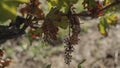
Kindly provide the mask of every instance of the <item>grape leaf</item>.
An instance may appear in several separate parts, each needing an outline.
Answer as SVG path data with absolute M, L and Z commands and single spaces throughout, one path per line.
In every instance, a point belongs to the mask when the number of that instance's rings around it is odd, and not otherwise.
M 52 7 L 56 7 L 60 10 L 65 13 L 68 11 L 68 8 L 70 4 L 75 4 L 79 1 L 77 0 L 47 0 L 48 6 L 51 10 Z
M 51 20 L 54 25 L 59 27 L 63 29 L 66 29 L 68 26 L 68 18 L 65 16 L 60 15 L 63 13 L 61 12 L 60 12 L 58 8 L 51 8 L 50 12 L 48 13 L 46 17 L 50 20 Z
M 110 0 L 105 0 L 104 3 L 105 6 L 109 5 L 111 3 Z
M 116 25 L 117 24 L 118 18 L 116 14 L 110 14 L 107 18 L 107 23 L 111 25 Z
M 55 21 L 54 24 L 59 27 L 63 29 L 67 29 L 68 25 L 69 25 L 67 17 L 63 16 L 61 20 L 62 21 Z
M 95 6 L 96 8 L 96 4 L 95 0 L 84 0 L 83 4 L 84 8 L 88 8 L 88 10 L 90 10 L 94 8 Z
M 17 8 L 20 3 L 25 3 L 29 1 L 27 0 L 1 0 L 0 3 L 0 22 L 4 22 L 9 19 L 15 19 L 17 12 Z
M 100 32 L 103 36 L 107 36 L 108 35 L 107 31 L 108 25 L 106 20 L 103 16 L 100 20 L 100 23 L 98 24 L 98 28 Z
M 47 1 L 49 8 L 56 6 L 56 7 L 60 9 L 64 4 L 64 1 L 62 0 L 47 0 Z
M 65 0 L 65 1 L 68 5 L 75 4 L 79 1 L 77 0 Z

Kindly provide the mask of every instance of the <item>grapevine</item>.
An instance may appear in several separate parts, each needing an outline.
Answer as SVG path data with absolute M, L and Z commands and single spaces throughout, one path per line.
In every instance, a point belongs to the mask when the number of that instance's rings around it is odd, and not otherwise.
M 109 26 L 114 25 L 114 27 L 117 23 L 118 19 L 117 15 L 113 14 L 106 14 L 110 12 L 107 11 L 114 11 L 113 6 L 118 6 L 116 5 L 120 4 L 120 0 L 116 0 L 112 2 L 113 1 L 107 0 L 105 0 L 101 2 L 100 0 L 83 0 L 83 2 L 82 4 L 84 8 L 87 11 L 85 11 L 78 13 L 76 12 L 76 8 L 73 6 L 79 1 L 77 0 L 46 0 L 48 3 L 50 10 L 46 15 L 41 7 L 42 3 L 38 0 L 30 0 L 29 2 L 25 3 L 25 6 L 21 8 L 19 12 L 22 15 L 17 15 L 15 20 L 11 20 L 10 24 L 7 26 L 0 26 L 0 40 L 7 40 L 13 38 L 18 37 L 22 35 L 27 33 L 26 31 L 29 26 L 28 32 L 29 34 L 29 36 L 32 40 L 37 39 L 43 39 L 46 41 L 50 40 L 54 42 L 54 41 L 58 39 L 57 35 L 58 33 L 60 28 L 65 29 L 69 28 L 69 32 L 68 37 L 64 40 L 66 45 L 65 48 L 65 62 L 66 64 L 70 64 L 72 57 L 72 53 L 74 50 L 74 45 L 77 45 L 79 41 L 79 35 L 81 31 L 80 24 L 80 17 L 82 16 L 86 17 L 88 16 L 92 18 L 100 18 L 100 23 L 98 23 L 98 28 L 100 33 L 104 36 L 108 36 L 108 32 L 107 29 L 109 29 Z M 42 23 L 38 22 L 40 21 L 44 21 Z

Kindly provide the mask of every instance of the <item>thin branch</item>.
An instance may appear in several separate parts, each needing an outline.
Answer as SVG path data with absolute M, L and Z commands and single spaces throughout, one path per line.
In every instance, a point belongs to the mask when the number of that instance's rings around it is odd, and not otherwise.
M 87 11 L 84 11 L 79 13 L 73 14 L 71 15 L 76 16 L 85 16 L 90 17 L 94 15 L 96 15 Z M 100 12 L 108 9 L 113 6 L 115 6 L 119 4 L 120 4 L 120 1 L 115 1 L 117 2 L 114 2 L 105 7 L 101 9 L 94 13 L 99 13 Z M 68 15 L 66 14 L 62 14 L 66 16 Z
M 99 12 L 103 11 L 110 8 L 110 7 L 115 6 L 119 4 L 120 4 L 120 1 L 115 1 L 117 2 L 114 2 L 107 6 L 97 11 Z

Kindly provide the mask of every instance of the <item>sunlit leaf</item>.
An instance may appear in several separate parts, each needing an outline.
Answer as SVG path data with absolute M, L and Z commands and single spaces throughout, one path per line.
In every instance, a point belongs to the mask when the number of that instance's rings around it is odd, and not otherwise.
M 79 1 L 77 0 L 65 0 L 65 1 L 68 5 L 73 4 L 75 4 Z
M 106 6 L 110 4 L 112 2 L 109 0 L 104 0 L 104 5 Z
M 20 3 L 25 3 L 29 1 L 27 0 L 1 0 L 0 3 L 0 22 L 3 22 L 9 19 L 15 19 L 17 11 L 17 8 Z
M 56 7 L 62 11 L 62 12 L 66 13 L 68 10 L 68 8 L 70 4 L 74 4 L 78 2 L 78 0 L 47 0 L 48 6 L 51 10 L 52 7 Z
M 107 23 L 112 25 L 116 25 L 118 20 L 118 18 L 116 14 L 110 14 L 107 18 Z
M 105 18 L 101 18 L 100 21 L 99 25 L 98 23 L 98 28 L 100 32 L 103 36 L 107 36 L 108 35 L 107 30 L 108 26 L 107 22 Z

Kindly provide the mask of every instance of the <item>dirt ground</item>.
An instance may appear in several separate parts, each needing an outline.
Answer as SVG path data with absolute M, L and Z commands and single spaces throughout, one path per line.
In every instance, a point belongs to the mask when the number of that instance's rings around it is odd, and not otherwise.
M 5 43 L 1 45 L 1 49 L 2 48 L 6 50 L 6 54 L 10 54 L 8 56 L 12 58 L 13 61 L 8 68 L 46 68 L 44 67 L 48 64 L 50 64 L 52 65 L 51 68 L 77 68 L 77 66 L 82 60 L 86 60 L 85 61 L 82 65 L 82 68 L 120 68 L 120 29 L 119 31 L 120 27 L 119 23 L 116 27 L 111 27 L 109 31 L 109 36 L 105 38 L 101 36 L 99 32 L 98 31 L 97 26 L 98 20 L 95 19 L 87 21 L 85 20 L 80 21 L 85 24 L 80 25 L 82 26 L 82 32 L 80 34 L 80 39 L 79 44 L 74 46 L 75 48 L 74 53 L 73 51 L 72 56 L 73 56 L 71 64 L 69 66 L 64 63 L 64 45 L 58 46 L 47 46 L 40 49 L 38 47 L 38 51 L 34 53 L 37 53 L 37 55 L 32 55 L 34 54 L 31 50 L 26 47 L 28 44 L 24 43 L 29 41 L 24 38 L 24 37 L 17 39 L 18 42 L 15 42 L 16 39 L 9 40 Z M 21 41 L 22 43 L 23 41 L 23 49 L 20 44 L 21 43 L 17 43 Z M 39 44 L 35 42 L 34 42 L 35 46 Z M 9 48 L 8 50 L 6 49 Z

